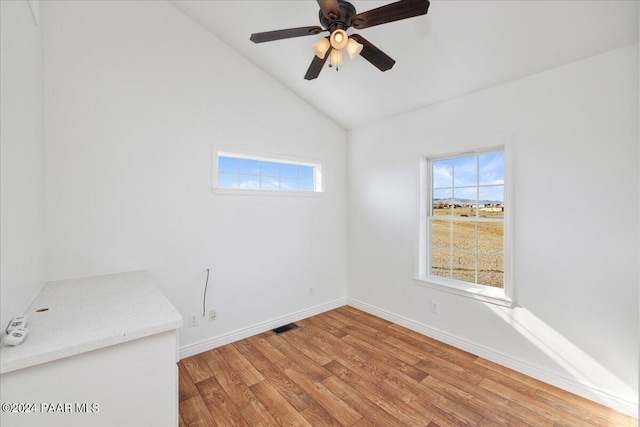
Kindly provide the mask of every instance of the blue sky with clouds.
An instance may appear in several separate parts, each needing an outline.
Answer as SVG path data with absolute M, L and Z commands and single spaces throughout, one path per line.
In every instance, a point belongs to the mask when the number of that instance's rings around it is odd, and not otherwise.
M 485 154 L 450 159 L 434 160 L 432 166 L 433 199 L 440 199 L 456 198 L 461 199 L 477 199 L 504 202 L 504 152 L 495 152 Z
M 250 159 L 222 156 L 218 157 L 218 188 L 235 188 L 253 190 L 298 191 L 314 191 L 314 168 L 310 166 Z

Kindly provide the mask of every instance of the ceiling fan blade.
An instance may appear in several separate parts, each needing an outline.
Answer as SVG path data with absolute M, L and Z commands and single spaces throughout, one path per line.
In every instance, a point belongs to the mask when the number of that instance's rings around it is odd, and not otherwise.
M 396 61 L 387 55 L 382 51 L 359 34 L 353 34 L 349 36 L 354 39 L 359 43 L 363 45 L 363 48 L 360 55 L 381 71 L 385 71 L 391 69 L 394 65 Z
M 309 26 L 307 27 L 302 27 L 271 31 L 251 34 L 250 40 L 255 43 L 259 43 L 304 36 L 316 35 L 325 30 L 318 26 Z
M 373 26 L 426 14 L 430 4 L 429 0 L 401 0 L 396 2 L 360 13 L 352 17 L 352 26 L 357 29 L 363 29 Z
M 321 59 L 315 55 L 304 77 L 307 80 L 312 80 L 318 77 L 323 67 L 330 55 L 332 49 L 330 46 L 325 55 L 324 59 Z
M 317 0 L 323 14 L 329 21 L 335 21 L 341 17 L 341 13 L 339 5 L 338 0 Z

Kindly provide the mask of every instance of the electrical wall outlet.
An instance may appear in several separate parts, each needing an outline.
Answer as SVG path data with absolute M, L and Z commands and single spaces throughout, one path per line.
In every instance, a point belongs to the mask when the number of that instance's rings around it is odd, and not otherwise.
M 211 321 L 216 320 L 217 316 L 217 314 L 216 309 L 213 309 L 209 310 L 209 321 Z
M 431 312 L 435 314 L 439 314 L 439 302 L 432 300 L 431 303 Z
M 198 325 L 198 313 L 191 313 L 189 317 L 189 327 L 194 327 Z
M 308 295 L 313 295 L 313 287 L 309 287 L 308 290 Z

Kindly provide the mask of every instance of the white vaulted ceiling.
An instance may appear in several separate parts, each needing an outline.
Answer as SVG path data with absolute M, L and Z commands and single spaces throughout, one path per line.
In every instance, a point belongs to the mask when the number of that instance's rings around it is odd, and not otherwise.
M 507 1 L 432 1 L 427 15 L 360 30 L 348 29 L 348 33 L 359 33 L 398 62 L 391 70 L 382 73 L 362 58 L 351 60 L 347 57 L 339 71 L 325 67 L 317 79 L 308 82 L 303 77 L 313 57 L 311 46 L 321 35 L 254 44 L 249 39 L 251 33 L 305 26 L 318 25 L 318 4 L 315 0 L 258 1 L 234 1 L 172 0 L 172 4 L 285 86 L 346 129 L 352 128 L 563 65 L 613 49 L 638 42 L 638 1 Z M 361 12 L 393 2 L 351 0 L 357 11 Z

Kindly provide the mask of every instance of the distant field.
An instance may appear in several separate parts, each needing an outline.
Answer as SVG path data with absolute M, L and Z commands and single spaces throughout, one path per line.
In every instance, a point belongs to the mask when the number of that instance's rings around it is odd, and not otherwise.
M 463 221 L 436 220 L 432 221 L 432 274 L 476 283 L 475 271 L 476 231 L 476 223 Z M 504 242 L 503 223 L 477 223 L 477 247 L 478 277 L 477 283 L 504 288 L 504 264 L 503 260 Z M 469 208 L 457 208 L 456 214 L 475 216 L 475 209 Z M 487 212 L 486 217 L 502 217 L 504 212 Z M 450 214 L 451 210 L 445 208 L 441 214 L 434 209 L 434 215 L 443 215 Z M 453 250 L 449 251 L 450 246 Z

